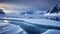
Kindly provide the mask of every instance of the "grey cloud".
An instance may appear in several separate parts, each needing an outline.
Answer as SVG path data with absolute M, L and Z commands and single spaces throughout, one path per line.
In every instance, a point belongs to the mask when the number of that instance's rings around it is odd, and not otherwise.
M 36 8 L 42 10 L 46 10 L 50 8 L 51 8 L 56 5 L 56 4 L 60 6 L 60 0 L 0 0 L 0 2 L 5 3 L 17 4 L 17 5 L 21 4 L 20 5 L 22 4 L 27 6 L 31 6 L 32 8 Z

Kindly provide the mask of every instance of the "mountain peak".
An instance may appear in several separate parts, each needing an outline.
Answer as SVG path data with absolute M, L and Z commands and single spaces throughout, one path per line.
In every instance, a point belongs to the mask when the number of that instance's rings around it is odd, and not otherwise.
M 57 4 L 56 7 L 55 5 L 51 11 L 49 10 L 48 9 L 47 13 L 59 13 L 60 11 L 60 6 L 59 8 Z
M 0 10 L 0 14 L 5 14 L 1 8 Z

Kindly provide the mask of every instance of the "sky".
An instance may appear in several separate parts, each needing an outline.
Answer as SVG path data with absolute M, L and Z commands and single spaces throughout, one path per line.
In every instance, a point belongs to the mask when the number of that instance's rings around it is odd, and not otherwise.
M 19 11 L 23 10 L 36 9 L 41 10 L 45 10 L 45 11 L 52 8 L 56 5 L 60 6 L 60 0 L 0 0 L 0 8 L 5 10 L 6 12 Z

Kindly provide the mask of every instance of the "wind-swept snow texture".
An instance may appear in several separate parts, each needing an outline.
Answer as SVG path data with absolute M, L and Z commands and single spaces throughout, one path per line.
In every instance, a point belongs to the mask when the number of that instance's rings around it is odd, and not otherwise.
M 22 28 L 16 25 L 7 23 L 0 23 L 0 34 L 27 34 Z
M 60 34 L 60 30 L 48 29 L 50 30 L 48 30 L 45 32 L 41 34 Z

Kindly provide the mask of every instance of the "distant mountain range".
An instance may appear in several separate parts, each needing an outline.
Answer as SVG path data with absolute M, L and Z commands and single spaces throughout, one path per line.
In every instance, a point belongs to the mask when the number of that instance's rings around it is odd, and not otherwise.
M 20 13 L 20 17 L 21 16 L 24 18 L 38 18 L 43 15 L 45 11 L 36 10 L 30 9 L 32 10 L 25 11 Z
M 21 13 L 21 15 L 30 14 L 28 15 L 39 14 L 43 14 L 43 11 L 37 10 L 27 10 L 29 11 L 25 11 Z
M 22 11 L 18 14 L 14 15 L 16 14 L 7 14 L 7 15 L 2 11 L 4 10 L 0 9 L 0 17 L 3 16 L 10 17 L 14 18 L 12 17 L 19 18 L 39 18 L 37 19 L 41 18 L 52 19 L 57 20 L 55 19 L 60 20 L 60 6 L 59 8 L 57 4 L 56 6 L 55 6 L 51 9 L 50 9 L 47 11 L 43 11 L 30 9 L 26 11 Z M 2 16 L 2 14 L 3 14 L 3 15 Z

